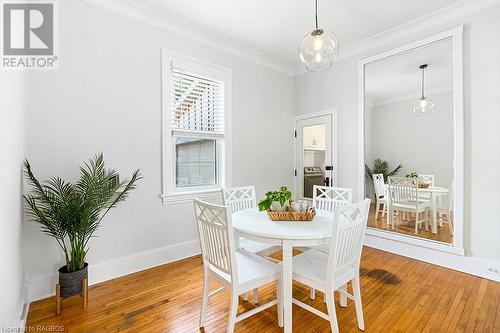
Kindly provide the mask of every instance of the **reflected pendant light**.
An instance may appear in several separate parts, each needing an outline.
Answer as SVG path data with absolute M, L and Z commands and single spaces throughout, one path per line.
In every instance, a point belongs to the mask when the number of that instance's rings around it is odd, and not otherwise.
M 331 67 L 338 54 L 339 46 L 338 40 L 333 33 L 325 29 L 320 29 L 318 25 L 318 0 L 315 0 L 315 29 L 304 36 L 299 46 L 298 51 L 300 59 L 306 66 L 307 71 L 319 71 L 327 69 Z
M 414 114 L 417 116 L 426 115 L 431 114 L 434 110 L 434 103 L 427 99 L 424 92 L 425 80 L 424 72 L 425 70 L 428 66 L 428 64 L 424 64 L 418 67 L 421 71 L 421 96 L 419 100 L 414 104 L 412 109 Z

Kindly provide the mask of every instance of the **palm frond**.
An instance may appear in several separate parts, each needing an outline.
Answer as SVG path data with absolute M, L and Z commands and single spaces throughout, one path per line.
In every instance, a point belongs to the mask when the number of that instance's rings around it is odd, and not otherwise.
M 119 202 L 125 201 L 130 192 L 136 188 L 136 182 L 142 178 L 138 170 L 134 171 L 130 180 L 120 182 L 118 173 L 113 169 L 106 169 L 102 152 L 95 155 L 80 167 L 80 176 L 76 183 L 67 182 L 58 177 L 53 177 L 41 184 L 32 173 L 30 163 L 25 159 L 25 173 L 33 192 L 24 196 L 27 207 L 27 212 L 34 222 L 40 224 L 42 231 L 56 240 L 65 254 L 67 267 L 69 271 L 82 269 L 88 252 L 88 243 L 98 228 L 104 217 L 110 209 L 116 207 Z

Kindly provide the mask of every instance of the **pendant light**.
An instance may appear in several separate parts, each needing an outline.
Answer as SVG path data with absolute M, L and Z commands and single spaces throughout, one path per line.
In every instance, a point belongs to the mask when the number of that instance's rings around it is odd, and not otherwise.
M 421 96 L 419 100 L 414 104 L 412 109 L 414 114 L 417 116 L 419 116 L 431 114 L 434 110 L 434 103 L 429 100 L 425 96 L 424 92 L 425 80 L 424 72 L 425 70 L 428 66 L 428 64 L 424 64 L 418 67 L 421 71 Z
M 321 71 L 330 68 L 337 56 L 339 48 L 339 44 L 337 39 L 334 34 L 327 30 L 318 28 L 318 0 L 315 0 L 315 29 L 304 36 L 299 46 L 298 51 L 300 59 L 306 66 L 307 71 Z

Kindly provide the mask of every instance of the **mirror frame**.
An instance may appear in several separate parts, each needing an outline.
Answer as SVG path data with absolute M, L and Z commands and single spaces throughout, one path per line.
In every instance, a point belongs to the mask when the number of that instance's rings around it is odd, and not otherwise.
M 369 235 L 442 251 L 463 255 L 465 254 L 463 241 L 464 217 L 464 123 L 463 100 L 463 25 L 457 27 L 381 53 L 358 61 L 359 85 L 359 151 L 359 200 L 365 199 L 365 160 L 364 155 L 365 137 L 364 133 L 365 85 L 365 66 L 371 63 L 396 56 L 445 40 L 451 40 L 453 49 L 453 110 L 454 132 L 454 208 L 454 232 L 452 244 L 441 242 L 395 232 L 368 227 L 366 233 Z

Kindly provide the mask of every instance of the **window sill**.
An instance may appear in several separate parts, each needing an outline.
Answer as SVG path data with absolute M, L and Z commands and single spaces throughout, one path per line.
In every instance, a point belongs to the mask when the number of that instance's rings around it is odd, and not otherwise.
M 163 205 L 175 204 L 193 202 L 191 201 L 195 198 L 203 200 L 213 200 L 222 198 L 221 189 L 207 189 L 205 190 L 201 190 L 185 192 L 174 192 L 167 194 L 163 194 L 160 196 L 162 200 Z

